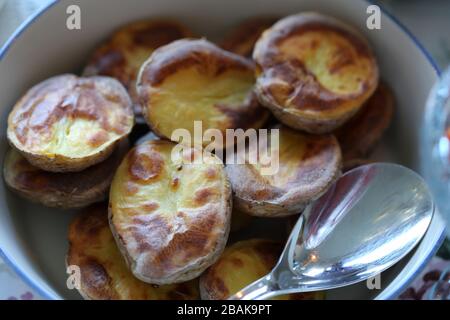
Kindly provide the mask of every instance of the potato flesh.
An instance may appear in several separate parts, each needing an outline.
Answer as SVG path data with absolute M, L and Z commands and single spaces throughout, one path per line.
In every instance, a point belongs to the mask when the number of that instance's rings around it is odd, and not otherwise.
M 215 248 L 218 241 L 223 238 L 224 231 L 227 227 L 227 210 L 228 185 L 222 162 L 216 157 L 209 155 L 207 163 L 182 163 L 186 160 L 185 155 L 171 154 L 174 144 L 166 141 L 155 141 L 142 144 L 136 148 L 147 148 L 146 144 L 153 144 L 161 158 L 163 165 L 157 177 L 148 181 L 131 179 L 129 171 L 130 160 L 128 155 L 117 171 L 111 187 L 110 196 L 111 210 L 114 214 L 112 221 L 117 232 L 124 240 L 128 254 L 134 259 L 148 261 L 146 257 L 150 255 L 157 255 L 162 251 L 171 247 L 173 239 L 178 235 L 182 235 L 196 228 L 198 223 L 213 217 L 215 222 L 206 230 L 197 230 L 208 235 L 201 248 L 189 244 L 182 250 L 174 248 L 168 256 L 164 256 L 161 260 L 170 260 L 170 264 L 174 270 L 182 269 L 188 264 L 203 258 L 211 248 Z M 170 226 L 168 233 L 161 237 L 158 228 L 152 229 L 152 218 L 163 220 L 166 225 Z M 139 235 L 145 237 L 145 241 L 152 249 L 141 250 L 139 245 L 143 242 Z M 202 152 L 198 150 L 190 149 L 196 152 L 188 154 L 196 159 Z M 138 224 L 133 223 L 136 218 L 146 223 Z M 161 272 L 160 268 L 156 266 L 157 272 Z M 173 270 L 165 270 L 166 274 Z
M 76 158 L 82 156 L 87 156 L 98 153 L 105 148 L 105 144 L 108 145 L 112 142 L 119 139 L 120 135 L 103 130 L 97 121 L 93 121 L 85 119 L 77 119 L 73 120 L 66 118 L 62 118 L 60 121 L 55 123 L 50 131 L 51 132 L 51 136 L 45 144 L 40 146 L 40 152 L 44 153 L 48 155 L 55 154 L 62 154 L 68 157 Z M 92 145 L 87 148 L 86 141 L 90 141 L 94 135 L 102 136 L 102 138 L 106 141 L 97 147 L 92 147 Z
M 134 277 L 128 269 L 123 258 L 120 253 L 116 245 L 110 230 L 105 227 L 99 233 L 97 243 L 95 242 L 85 248 L 86 250 L 85 254 L 89 256 L 96 257 L 99 263 L 107 270 L 111 280 L 110 284 L 113 289 L 118 295 L 117 299 L 164 299 L 165 291 L 171 287 L 162 287 L 156 290 L 152 286 L 141 281 Z
M 332 31 L 325 32 L 315 31 L 309 31 L 297 36 L 288 37 L 281 43 L 279 49 L 282 56 L 281 61 L 295 59 L 301 61 L 308 71 L 312 73 L 323 87 L 335 93 L 344 95 L 354 93 L 361 90 L 362 80 L 370 78 L 373 73 L 373 64 L 369 58 L 360 56 L 355 48 L 348 39 Z
M 226 252 L 220 262 L 220 271 L 224 278 L 227 287 L 232 294 L 234 294 L 253 282 L 264 276 L 270 271 L 266 264 L 262 261 L 261 256 L 250 247 L 244 247 L 239 250 L 230 250 L 230 252 Z M 238 268 L 236 266 L 236 261 L 240 261 L 244 267 Z M 280 299 L 287 298 L 285 295 L 284 297 L 277 297 Z
M 113 237 L 107 221 L 107 210 L 105 205 L 104 214 L 104 221 L 101 221 L 102 225 L 94 236 L 86 234 L 76 234 L 79 239 L 72 243 L 71 253 L 79 255 L 80 259 L 88 258 L 88 262 L 92 259 L 102 266 L 109 276 L 108 291 L 113 296 L 105 297 L 90 297 L 94 299 L 106 299 L 104 298 L 121 299 L 153 300 L 178 299 L 198 299 L 197 281 L 185 282 L 183 292 L 177 292 L 178 285 L 155 286 L 143 282 L 134 277 L 128 268 L 117 246 Z M 190 295 L 186 295 L 186 289 L 189 289 Z M 86 226 L 85 230 L 89 231 L 89 226 Z M 69 255 L 69 261 L 74 258 Z M 94 219 L 100 219 L 97 215 Z M 82 268 L 82 272 L 87 269 Z
M 210 128 L 216 128 L 225 133 L 225 128 L 231 128 L 230 120 L 218 106 L 225 106 L 231 109 L 240 107 L 247 98 L 254 84 L 254 75 L 250 71 L 228 70 L 215 77 L 198 71 L 195 66 L 178 71 L 166 79 L 163 84 L 152 91 L 149 114 L 150 119 L 158 119 L 151 122 L 157 131 L 170 138 L 174 130 L 185 127 L 191 134 L 194 140 L 194 120 L 202 121 L 203 132 Z M 203 141 L 194 141 L 201 145 Z
M 279 168 L 277 173 L 272 175 L 262 175 L 262 167 L 260 163 L 252 164 L 253 168 L 266 180 L 266 182 L 275 187 L 284 188 L 291 182 L 295 182 L 296 178 L 296 173 L 300 164 L 302 163 L 303 156 L 306 150 L 306 138 L 298 132 L 295 132 L 286 128 L 279 129 L 279 142 L 278 151 L 274 150 L 273 146 L 268 146 L 267 154 L 271 154 L 271 150 L 279 156 Z
M 252 239 L 236 243 L 226 248 L 221 258 L 203 276 L 203 285 L 208 291 L 216 289 L 220 291 L 215 298 L 225 299 L 241 290 L 253 282 L 267 275 L 275 265 L 281 252 L 282 246 L 269 240 L 257 239 Z M 273 300 L 310 299 L 323 299 L 323 292 L 312 292 L 311 293 L 284 295 L 276 296 L 269 299 Z M 220 286 L 216 287 L 219 282 Z M 227 293 L 227 296 L 222 296 Z
M 131 107 L 131 102 L 123 86 L 116 80 L 106 77 L 79 77 L 70 74 L 66 74 L 50 78 L 34 86 L 18 101 L 9 115 L 8 126 L 8 137 L 16 148 L 24 152 L 52 158 L 60 156 L 74 159 L 95 156 L 108 149 L 112 144 L 128 134 L 134 122 Z
M 198 204 L 193 203 L 191 193 L 200 187 L 216 191 L 208 197 L 211 202 L 220 199 L 222 187 L 220 179 L 206 179 L 206 169 L 204 164 L 184 164 L 182 170 L 178 170 L 182 164 L 182 158 L 175 159 L 171 160 L 172 145 L 160 145 L 159 149 L 164 158 L 165 165 L 162 172 L 159 177 L 150 183 L 135 181 L 129 181 L 125 183 L 121 178 L 128 178 L 128 173 L 124 171 L 128 165 L 126 161 L 120 166 L 116 175 L 119 179 L 114 179 L 111 190 L 111 193 L 117 201 L 117 210 L 124 210 L 132 216 L 149 214 L 145 204 L 149 203 L 149 196 L 159 202 L 159 208 L 151 212 L 150 214 L 160 214 L 168 219 L 175 213 L 181 210 L 188 213 L 190 209 L 198 208 Z M 130 185 L 136 185 L 136 191 L 131 195 L 127 190 L 133 187 Z M 126 222 L 128 215 L 120 216 L 116 216 L 125 220 L 116 222 Z M 217 172 L 220 168 L 222 164 L 217 164 Z M 177 188 L 174 187 L 174 181 L 177 181 Z

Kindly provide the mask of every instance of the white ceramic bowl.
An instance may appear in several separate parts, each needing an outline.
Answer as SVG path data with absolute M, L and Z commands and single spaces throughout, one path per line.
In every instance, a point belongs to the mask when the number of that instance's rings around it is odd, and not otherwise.
M 427 54 L 408 31 L 386 13 L 381 14 L 381 30 L 367 30 L 366 25 L 368 1 L 360 0 L 233 0 L 221 1 L 199 0 L 127 0 L 81 0 L 76 2 L 81 8 L 81 30 L 67 30 L 66 25 L 66 8 L 75 2 L 63 0 L 54 2 L 38 14 L 27 21 L 13 36 L 0 52 L 0 92 L 1 120 L 0 154 L 4 154 L 7 148 L 6 133 L 7 116 L 15 101 L 32 85 L 50 76 L 66 72 L 78 72 L 91 51 L 117 27 L 127 22 L 148 17 L 168 16 L 178 18 L 197 32 L 213 39 L 244 18 L 259 15 L 287 15 L 306 10 L 314 10 L 335 16 L 354 25 L 362 31 L 370 41 L 377 55 L 382 76 L 395 91 L 397 102 L 395 122 L 375 158 L 396 161 L 417 170 L 419 155 L 418 139 L 423 110 L 427 95 L 439 72 Z M 0 254 L 25 281 L 44 297 L 49 299 L 80 298 L 76 292 L 67 289 L 64 261 L 67 245 L 66 234 L 68 224 L 73 214 L 45 208 L 31 204 L 11 194 L 0 183 Z M 444 224 L 436 215 L 428 231 L 415 251 L 395 266 L 382 274 L 381 290 L 368 290 L 365 283 L 330 291 L 327 298 L 354 299 L 383 299 L 396 297 L 418 273 L 435 252 L 443 239 Z

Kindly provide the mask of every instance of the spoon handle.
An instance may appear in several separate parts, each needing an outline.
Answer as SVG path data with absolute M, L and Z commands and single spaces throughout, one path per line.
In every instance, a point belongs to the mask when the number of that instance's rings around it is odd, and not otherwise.
M 277 295 L 276 284 L 275 285 L 270 275 L 266 275 L 268 276 L 263 277 L 249 285 L 235 294 L 228 299 L 230 300 L 261 300 Z

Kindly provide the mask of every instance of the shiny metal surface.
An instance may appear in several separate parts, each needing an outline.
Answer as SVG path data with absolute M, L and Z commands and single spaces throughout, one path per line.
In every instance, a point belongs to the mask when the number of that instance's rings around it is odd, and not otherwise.
M 450 203 L 449 199 L 450 191 L 450 65 L 437 83 L 433 87 L 427 101 L 421 135 L 421 166 L 424 173 L 424 177 L 429 184 L 439 211 L 443 216 L 447 223 L 447 234 L 450 238 Z
M 281 294 L 331 289 L 348 285 L 373 277 L 397 262 L 415 247 L 425 233 L 431 221 L 434 211 L 434 205 L 427 186 L 421 177 L 411 170 L 396 164 L 378 163 L 359 167 L 346 173 L 321 197 L 306 208 L 293 230 L 278 264 L 271 273 L 235 294 L 231 299 L 264 299 Z

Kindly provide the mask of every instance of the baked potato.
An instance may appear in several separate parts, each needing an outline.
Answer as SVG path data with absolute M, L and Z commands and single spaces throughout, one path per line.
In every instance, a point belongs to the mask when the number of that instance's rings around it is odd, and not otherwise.
M 393 117 L 394 103 L 394 97 L 390 89 L 384 84 L 381 83 L 374 94 L 369 99 L 358 113 L 340 128 L 336 130 L 335 134 L 340 144 L 343 156 L 344 166 L 349 162 L 354 162 L 355 159 L 359 159 L 367 157 L 389 126 Z
M 220 141 L 208 141 L 202 137 L 194 134 L 194 121 L 201 121 L 202 130 L 217 129 L 225 136 L 225 129 L 243 128 L 260 128 L 268 118 L 268 112 L 260 106 L 253 93 L 254 79 L 254 64 L 249 60 L 241 56 L 228 52 L 205 40 L 191 40 L 185 39 L 173 42 L 154 51 L 151 57 L 142 67 L 139 74 L 137 88 L 146 121 L 157 135 L 170 139 L 174 131 L 178 129 L 186 129 L 190 134 L 195 145 L 203 146 L 211 145 L 218 149 L 232 145 L 234 141 L 227 140 L 228 144 L 224 144 Z
M 118 169 L 113 180 L 110 192 L 110 203 L 109 210 L 111 227 L 116 240 L 134 275 L 143 281 L 159 285 L 183 282 L 197 277 L 210 265 L 215 262 L 224 249 L 229 234 L 231 210 L 231 189 L 222 162 L 215 156 L 205 152 L 203 159 L 201 149 L 187 148 L 178 153 L 174 148 L 179 146 L 169 141 L 157 140 L 142 143 L 130 151 Z
M 134 118 L 130 99 L 124 87 L 115 79 L 104 77 L 81 78 L 68 74 L 54 77 L 42 82 L 31 89 L 18 101 L 9 115 L 8 122 L 7 136 L 10 143 L 17 150 L 33 165 L 46 171 L 59 172 L 70 172 L 81 171 L 106 159 L 114 150 L 118 142 L 127 136 L 132 129 Z
M 80 208 L 106 199 L 114 173 L 128 149 L 128 141 L 124 140 L 118 146 L 111 156 L 104 161 L 79 172 L 58 173 L 45 171 L 30 164 L 19 152 L 14 149 L 10 149 L 7 153 L 4 162 L 3 172 L 5 181 L 9 188 L 18 194 L 31 201 L 40 203 L 46 206 L 67 209 Z
M 198 279 L 183 283 L 163 286 L 159 286 L 145 283 L 135 278 L 128 268 L 116 244 L 108 224 L 108 206 L 104 202 L 85 209 L 83 213 L 76 216 L 69 227 L 69 248 L 66 260 L 68 266 L 74 265 L 80 268 L 81 275 L 79 292 L 85 299 L 100 300 L 181 300 L 199 299 Z
M 278 243 L 269 240 L 257 239 L 252 239 L 236 243 L 226 248 L 223 254 L 218 261 L 207 270 L 200 278 L 200 291 L 202 299 L 207 300 L 225 300 L 250 284 L 268 274 L 276 264 L 282 252 L 283 247 Z M 303 300 L 324 299 L 325 295 L 324 292 L 310 292 L 308 293 L 303 293 L 284 295 L 271 298 L 275 300 Z
M 256 42 L 264 31 L 274 24 L 277 20 L 277 18 L 271 17 L 256 17 L 248 19 L 239 24 L 228 34 L 224 38 L 218 45 L 225 50 L 250 58 L 252 57 L 254 46 Z
M 101 75 L 108 76 L 118 79 L 124 86 L 127 90 L 132 100 L 137 123 L 144 123 L 142 115 L 142 111 L 136 91 L 136 81 L 139 70 L 141 66 L 148 58 L 155 49 L 178 39 L 192 36 L 191 30 L 173 20 L 146 20 L 134 22 L 120 28 L 103 44 L 93 53 L 84 69 L 83 74 L 85 76 Z
M 353 28 L 334 18 L 320 14 L 308 12 L 290 16 L 280 20 L 269 29 L 265 31 L 256 44 L 253 54 L 253 58 L 257 65 L 257 81 L 255 90 L 261 103 L 269 109 L 283 123 L 293 128 L 313 133 L 326 133 L 334 130 L 355 114 L 375 90 L 378 84 L 379 73 L 377 63 L 367 41 Z
M 300 213 L 307 204 L 324 193 L 340 174 L 341 164 L 341 152 L 336 138 L 332 135 L 312 135 L 295 131 L 285 126 L 279 126 L 279 141 L 278 146 L 267 145 L 268 155 L 272 153 L 278 156 L 278 170 L 273 174 L 263 175 L 262 170 L 263 166 L 259 163 L 227 164 L 226 170 L 232 186 L 234 198 L 233 204 L 235 208 L 256 216 L 271 217 L 279 217 Z

